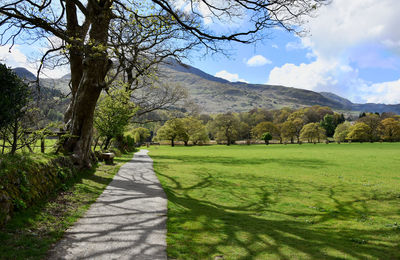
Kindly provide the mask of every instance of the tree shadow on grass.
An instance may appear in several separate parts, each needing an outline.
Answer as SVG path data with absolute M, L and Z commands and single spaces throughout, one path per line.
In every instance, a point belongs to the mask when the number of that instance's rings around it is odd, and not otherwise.
M 181 259 L 202 259 L 214 256 L 227 254 L 225 259 L 252 259 L 256 258 L 263 259 L 275 258 L 282 259 L 340 259 L 345 258 L 364 259 L 368 258 L 379 259 L 398 259 L 400 252 L 399 244 L 395 245 L 383 240 L 382 237 L 393 237 L 398 236 L 399 230 L 386 228 L 365 230 L 352 226 L 345 229 L 337 229 L 334 224 L 324 224 L 337 218 L 355 219 L 355 217 L 369 214 L 367 200 L 362 201 L 356 200 L 345 202 L 335 199 L 335 192 L 331 189 L 327 191 L 334 202 L 335 206 L 333 210 L 327 211 L 317 209 L 315 213 L 307 215 L 316 220 L 311 223 L 299 220 L 289 214 L 268 209 L 268 205 L 274 203 L 270 198 L 270 193 L 264 189 L 260 200 L 250 205 L 235 207 L 229 207 L 201 198 L 188 195 L 193 190 L 212 185 L 212 176 L 206 176 L 198 183 L 184 189 L 178 180 L 158 172 L 159 177 L 169 179 L 174 187 L 163 185 L 170 204 L 168 216 L 169 257 Z M 270 216 L 277 213 L 289 216 L 280 218 Z M 355 207 L 361 203 L 363 207 Z M 237 251 L 236 255 L 232 250 Z M 396 198 L 386 198 L 390 200 Z
M 333 165 L 323 160 L 317 159 L 294 158 L 290 159 L 270 158 L 254 158 L 242 159 L 230 157 L 218 156 L 199 156 L 181 155 L 177 156 L 157 155 L 152 155 L 152 158 L 157 161 L 162 160 L 176 160 L 177 162 L 189 164 L 199 164 L 203 163 L 210 164 L 217 164 L 229 166 L 254 165 L 271 164 L 278 164 L 284 166 L 297 167 L 308 168 L 312 169 L 325 167 Z

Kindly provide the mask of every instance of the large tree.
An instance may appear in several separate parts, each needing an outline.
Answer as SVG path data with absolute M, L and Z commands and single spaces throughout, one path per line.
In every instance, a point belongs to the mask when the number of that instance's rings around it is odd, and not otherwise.
M 326 132 L 324 128 L 319 125 L 321 124 L 317 123 L 309 123 L 305 125 L 304 125 L 301 131 L 300 136 L 301 139 L 306 140 L 310 143 L 313 142 L 315 143 L 316 141 L 320 142 L 321 139 L 326 137 Z
M 361 142 L 371 140 L 371 134 L 370 136 L 371 130 L 371 128 L 365 123 L 361 122 L 357 122 L 349 128 L 349 131 L 347 135 L 346 139 L 353 141 L 357 141 Z
M 110 39 L 111 30 L 123 22 L 135 28 L 150 26 L 143 21 L 149 21 L 149 25 L 159 25 L 161 30 L 167 25 L 174 26 L 181 31 L 182 40 L 197 41 L 205 46 L 210 50 L 218 51 L 218 42 L 231 41 L 250 43 L 264 37 L 268 29 L 279 27 L 292 31 L 296 30 L 303 21 L 303 17 L 309 14 L 320 5 L 329 0 L 276 0 L 272 1 L 262 0 L 234 0 L 222 1 L 188 0 L 184 1 L 158 0 L 137 1 L 133 0 L 45 0 L 39 1 L 1 0 L 0 7 L 1 44 L 14 43 L 21 36 L 30 35 L 31 40 L 50 39 L 53 48 L 48 51 L 42 61 L 51 56 L 55 51 L 64 50 L 69 61 L 71 73 L 71 104 L 65 116 L 71 136 L 64 145 L 65 150 L 71 152 L 77 163 L 83 166 L 89 166 L 92 157 L 90 151 L 92 140 L 93 117 L 96 104 L 102 90 L 107 87 L 106 77 L 112 67 L 111 51 L 110 46 L 119 49 L 120 45 L 115 46 Z M 236 27 L 226 34 L 221 30 L 214 30 L 206 24 L 213 22 L 220 24 L 232 24 L 242 19 L 248 20 L 245 27 Z M 54 44 L 53 38 L 59 38 L 62 42 L 61 47 Z
M 171 141 L 171 146 L 174 147 L 175 145 L 175 141 L 179 140 L 180 141 L 188 140 L 189 138 L 186 132 L 183 121 L 181 118 L 174 118 L 176 119 L 171 119 L 166 122 L 157 132 L 156 139 L 160 141 L 164 140 L 168 140 Z
M 348 139 L 346 139 L 350 129 L 351 125 L 350 123 L 346 121 L 340 124 L 336 127 L 335 132 L 333 138 L 334 138 L 336 142 L 343 142 L 347 140 Z
M 263 134 L 267 132 L 268 132 L 274 137 L 279 137 L 280 134 L 276 126 L 276 125 L 271 122 L 266 121 L 258 124 L 252 129 L 252 136 L 258 139 L 262 139 Z
M 239 120 L 234 114 L 230 113 L 227 113 L 223 114 L 218 114 L 213 122 L 213 127 L 216 131 L 216 137 L 218 141 L 226 141 L 228 146 L 233 143 L 238 136 L 238 132 L 240 124 Z
M 367 133 L 369 137 L 371 142 L 376 141 L 379 139 L 379 130 L 381 122 L 381 118 L 377 114 L 369 113 L 364 116 L 358 119 L 357 122 L 361 122 L 364 123 L 369 126 L 368 131 Z
M 400 121 L 399 121 L 394 118 L 386 118 L 381 121 L 381 124 L 379 128 L 381 134 L 381 138 L 386 141 L 390 141 L 391 142 L 400 140 Z
M 195 117 L 191 116 L 192 117 L 187 117 L 182 119 L 183 126 L 186 134 L 186 138 L 184 141 L 186 147 L 188 145 L 188 141 L 192 141 L 195 146 L 198 142 L 206 142 L 208 139 L 208 137 L 206 129 L 201 120 Z

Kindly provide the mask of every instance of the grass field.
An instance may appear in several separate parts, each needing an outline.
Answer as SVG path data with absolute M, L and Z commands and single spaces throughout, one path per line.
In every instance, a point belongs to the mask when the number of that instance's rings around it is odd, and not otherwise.
M 157 174 L 168 196 L 168 256 L 173 259 L 400 259 L 400 143 L 354 144 L 282 145 L 177 147 L 173 148 L 165 146 L 150 148 L 150 155 L 155 161 L 154 166 Z

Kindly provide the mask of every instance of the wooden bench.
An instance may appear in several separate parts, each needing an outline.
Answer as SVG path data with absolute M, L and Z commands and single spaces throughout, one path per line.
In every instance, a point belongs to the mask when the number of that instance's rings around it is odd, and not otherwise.
M 103 160 L 104 160 L 107 165 L 112 165 L 113 163 L 113 159 L 115 156 L 115 154 L 113 153 L 102 153 L 101 156 Z

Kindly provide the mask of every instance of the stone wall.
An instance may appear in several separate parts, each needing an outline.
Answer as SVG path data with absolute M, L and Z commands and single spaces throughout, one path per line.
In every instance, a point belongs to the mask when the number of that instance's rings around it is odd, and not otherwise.
M 38 157 L 21 155 L 17 156 L 0 158 L 0 226 L 4 225 L 12 216 L 14 212 L 31 206 L 41 201 L 56 190 L 60 189 L 67 180 L 76 176 L 76 171 L 71 161 L 66 157 L 52 157 L 42 158 Z

